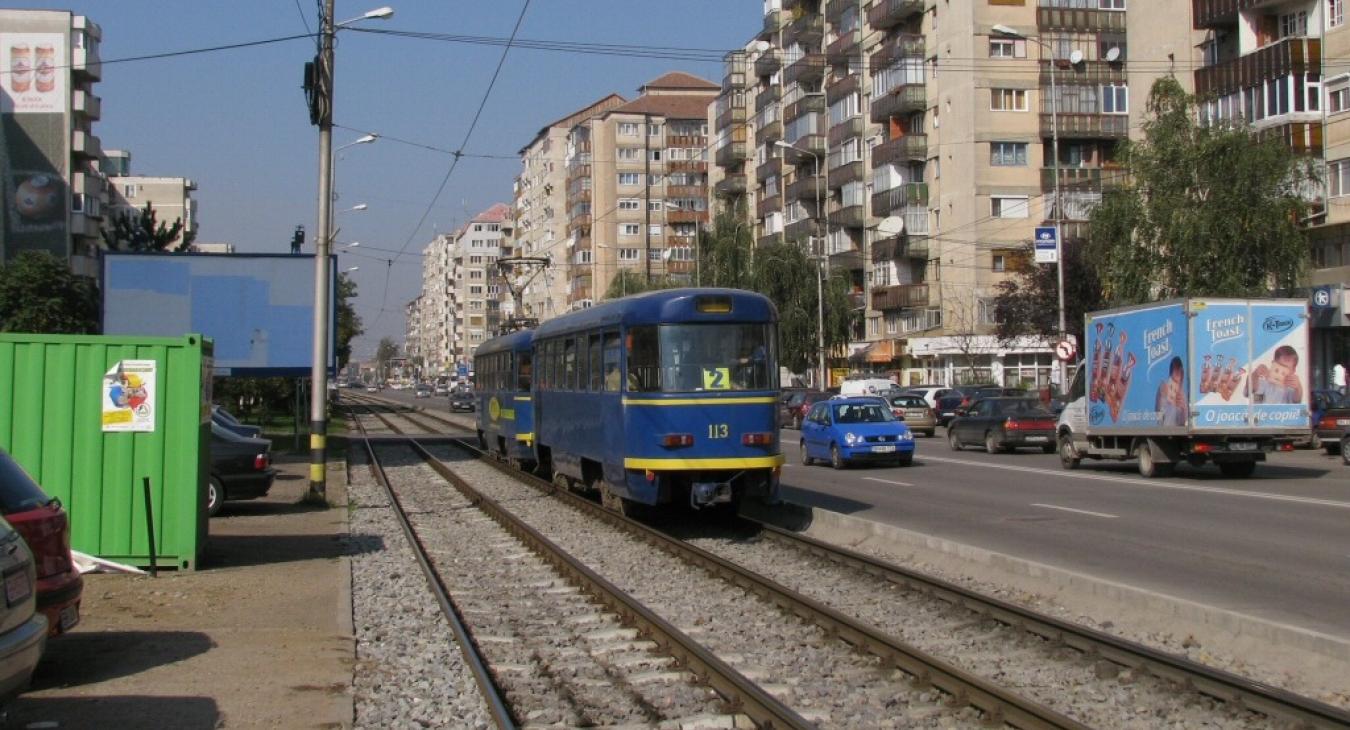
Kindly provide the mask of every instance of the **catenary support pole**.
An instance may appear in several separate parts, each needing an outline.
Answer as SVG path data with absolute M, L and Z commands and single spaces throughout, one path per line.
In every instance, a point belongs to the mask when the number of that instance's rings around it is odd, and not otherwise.
M 321 21 L 319 64 L 319 75 L 323 79 L 318 92 L 324 96 L 319 102 L 319 182 L 315 269 L 315 292 L 311 373 L 310 452 L 310 480 L 306 501 L 326 502 L 327 362 L 328 358 L 330 294 L 329 252 L 331 243 L 332 119 L 334 68 L 335 0 L 325 0 L 324 16 Z

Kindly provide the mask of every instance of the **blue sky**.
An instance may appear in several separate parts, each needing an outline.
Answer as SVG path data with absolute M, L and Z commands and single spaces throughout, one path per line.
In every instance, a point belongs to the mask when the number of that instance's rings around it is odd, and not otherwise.
M 304 224 L 312 244 L 317 190 L 317 128 L 310 126 L 300 86 L 303 63 L 314 54 L 314 42 L 304 39 L 245 49 L 136 62 L 109 63 L 119 58 L 274 38 L 317 29 L 317 0 L 133 0 L 73 2 L 21 1 L 20 8 L 73 10 L 102 26 L 103 79 L 94 89 L 103 100 L 103 117 L 94 127 L 105 148 L 131 149 L 134 174 L 186 176 L 198 182 L 200 241 L 229 241 L 243 251 L 286 252 L 294 226 Z M 441 42 L 341 31 L 337 52 L 335 121 L 341 125 L 448 149 L 459 147 L 500 56 L 501 47 Z M 419 251 L 437 230 L 446 231 L 494 202 L 509 202 L 518 161 L 463 158 L 422 228 L 413 232 L 451 161 L 448 155 L 385 140 L 344 150 L 337 165 L 338 210 L 366 202 L 368 211 L 338 215 L 339 241 L 360 241 L 367 255 L 392 256 L 366 247 Z M 513 48 L 465 152 L 513 155 L 541 126 L 613 91 L 632 98 L 638 85 L 669 70 L 683 70 L 720 83 L 721 63 L 627 58 Z M 532 0 L 518 36 L 523 39 L 721 49 L 740 48 L 762 25 L 761 0 Z M 339 22 L 386 3 L 397 11 L 389 21 L 363 21 L 363 28 L 506 38 L 516 21 L 524 0 L 337 0 Z M 412 254 L 393 263 L 343 254 L 341 267 L 358 266 L 359 310 L 369 332 L 355 344 L 354 357 L 370 357 L 380 336 L 403 337 L 402 305 L 420 289 L 420 259 Z M 361 133 L 336 128 L 334 146 L 355 140 Z

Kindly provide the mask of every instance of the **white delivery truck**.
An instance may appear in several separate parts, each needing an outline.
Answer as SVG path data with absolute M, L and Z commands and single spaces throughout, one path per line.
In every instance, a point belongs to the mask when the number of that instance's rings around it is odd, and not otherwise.
M 1069 390 L 1070 401 L 1057 422 L 1059 452 L 1064 469 L 1076 469 L 1083 459 L 1136 459 L 1144 477 L 1166 476 L 1182 461 L 1198 466 L 1213 461 L 1227 477 L 1248 477 L 1271 450 L 1290 449 L 1295 438 L 1310 435 L 1307 307 L 1303 300 L 1186 298 L 1087 314 L 1084 361 L 1078 368 Z

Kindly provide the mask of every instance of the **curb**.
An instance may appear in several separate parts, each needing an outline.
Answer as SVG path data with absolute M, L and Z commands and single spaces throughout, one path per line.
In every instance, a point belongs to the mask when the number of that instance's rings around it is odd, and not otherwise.
M 1137 609 L 1170 621 L 1182 621 L 1226 634 L 1232 639 L 1285 647 L 1343 661 L 1350 655 L 1350 639 L 1262 618 L 989 550 L 878 522 L 785 501 L 776 506 L 745 505 L 744 512 L 771 524 L 833 543 L 851 547 L 869 541 L 880 547 L 928 550 L 975 564 L 1005 580 L 1011 579 L 1034 591 L 1053 593 L 1056 598 L 1086 598 L 1100 603 Z

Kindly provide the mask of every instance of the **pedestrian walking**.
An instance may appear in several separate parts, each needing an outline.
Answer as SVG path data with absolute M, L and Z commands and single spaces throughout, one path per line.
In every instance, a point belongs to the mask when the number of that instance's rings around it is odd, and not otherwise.
M 1345 365 L 1341 363 L 1337 363 L 1333 366 L 1332 373 L 1332 381 L 1334 390 L 1335 390 L 1343 395 L 1347 394 L 1347 369 Z

